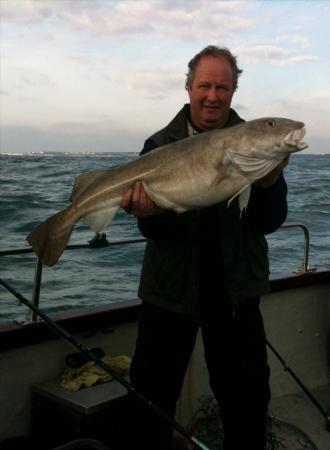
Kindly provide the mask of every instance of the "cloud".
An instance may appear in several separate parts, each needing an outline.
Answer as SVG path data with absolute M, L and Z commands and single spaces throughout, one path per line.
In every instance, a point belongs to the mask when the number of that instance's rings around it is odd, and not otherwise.
M 21 85 L 29 87 L 38 87 L 36 88 L 45 87 L 50 87 L 52 83 L 49 76 L 46 75 L 41 73 L 29 73 L 24 75 L 20 76 L 19 81 Z
M 132 74 L 123 74 L 119 77 L 113 79 L 113 81 L 124 86 L 135 95 L 142 95 L 145 99 L 160 100 L 166 98 L 172 94 L 176 95 L 178 91 L 180 92 L 184 90 L 185 77 L 181 74 L 169 71 L 160 70 L 156 71 L 139 71 Z
M 250 7 L 245 1 L 221 2 L 205 1 L 193 2 L 159 1 L 157 2 L 117 2 L 112 11 L 104 11 L 101 18 L 100 10 L 90 22 L 90 31 L 107 36 L 117 36 L 132 35 L 138 33 L 151 33 L 159 37 L 183 40 L 200 40 L 202 36 L 205 39 L 219 40 L 232 35 L 239 31 L 251 29 L 264 20 L 259 17 L 248 17 L 244 12 Z
M 196 51 L 211 43 L 229 46 L 239 59 L 239 65 L 251 64 L 246 71 L 235 107 L 245 118 L 265 115 L 269 103 L 271 109 L 270 114 L 289 115 L 308 122 L 308 134 L 324 139 L 329 128 L 325 122 L 329 115 L 329 96 L 325 95 L 327 87 L 326 70 L 327 53 L 324 46 L 327 38 L 328 29 L 323 25 L 326 15 L 316 8 L 309 10 L 302 8 L 298 15 L 290 2 L 230 1 L 162 1 L 36 0 L 0 0 L 0 17 L 3 28 L 3 63 L 0 68 L 3 82 L 1 96 L 3 115 L 2 128 L 8 150 L 16 142 L 15 150 L 29 145 L 31 150 L 47 150 L 84 151 L 135 150 L 137 140 L 141 140 L 166 124 L 186 100 L 184 87 L 186 64 Z M 296 103 L 280 103 L 281 98 L 294 98 Z M 264 97 L 266 89 L 270 99 L 265 104 Z
M 307 62 L 317 61 L 320 59 L 316 56 L 312 55 L 297 55 L 289 58 L 288 58 L 281 63 L 283 65 L 292 65 L 299 64 Z
M 255 25 L 260 19 L 246 17 L 243 13 L 247 7 L 246 2 L 213 2 L 209 1 L 191 2 L 176 1 L 172 2 L 164 1 L 158 2 L 119 2 L 111 13 L 112 23 L 119 25 L 116 29 L 116 33 L 124 33 L 128 30 L 131 32 L 137 30 L 144 29 L 165 37 L 199 40 L 202 35 L 206 38 L 216 38 L 234 33 L 235 31 L 248 29 Z M 115 27 L 108 27 L 104 32 L 112 34 Z
M 271 64 L 278 65 L 287 65 L 298 64 L 310 61 L 317 61 L 318 57 L 311 55 L 297 54 L 296 50 L 290 48 L 286 48 L 278 46 L 270 45 L 256 45 L 248 47 L 247 46 L 241 47 L 236 47 L 235 52 L 239 54 L 241 59 L 245 62 L 250 63 L 260 63 L 267 62 Z
M 323 95 L 321 92 L 316 95 L 305 97 L 303 96 L 299 99 L 283 99 L 278 101 L 278 108 L 290 115 L 299 114 L 300 119 L 306 123 L 307 127 L 307 131 L 317 136 L 320 138 L 324 138 L 329 135 L 329 112 L 330 96 L 328 92 L 324 92 Z
M 219 2 L 209 1 L 188 2 L 182 1 L 98 1 L 66 0 L 60 2 L 56 1 L 11 0 L 2 3 L 2 16 L 3 20 L 21 24 L 37 24 L 47 20 L 69 28 L 79 29 L 87 31 L 98 36 L 118 37 L 149 33 L 168 38 L 197 40 L 202 36 L 206 39 L 216 39 L 233 34 L 238 31 L 251 29 L 258 23 L 264 22 L 265 18 L 248 16 L 244 13 L 249 7 L 248 2 L 242 1 Z
M 96 152 L 129 151 L 138 152 L 142 149 L 143 143 L 146 137 L 145 130 L 133 130 L 131 124 L 124 126 L 109 126 L 109 122 L 100 123 L 80 122 L 71 122 L 67 121 L 46 127 L 34 126 L 4 126 L 1 128 L 0 145 L 0 153 L 44 152 L 46 151 L 81 152 Z
M 306 49 L 311 48 L 310 40 L 307 36 L 300 34 L 293 35 L 289 35 L 285 34 L 277 37 L 274 40 L 274 42 L 279 43 L 285 43 L 285 45 L 292 44 L 296 45 L 302 49 Z
M 42 2 L 38 2 L 30 0 L 7 0 L 0 2 L 1 19 L 4 21 L 12 22 L 20 24 L 34 24 L 50 18 L 53 14 L 53 2 L 44 1 Z
M 104 1 L 64 0 L 60 1 L 12 0 L 1 3 L 2 20 L 22 24 L 39 24 L 44 25 L 48 22 L 55 24 L 57 30 L 61 29 L 69 31 L 78 30 L 100 38 L 117 39 L 139 37 L 144 38 L 148 35 L 154 39 L 178 40 L 191 42 L 202 40 L 217 43 L 236 39 L 238 34 L 253 31 L 259 26 L 264 26 L 272 20 L 270 15 L 261 14 L 260 10 L 256 9 L 257 2 L 237 1 L 171 1 L 167 0 L 151 1 Z M 291 65 L 316 60 L 315 56 L 299 52 L 293 48 L 304 50 L 310 48 L 310 43 L 306 35 L 296 33 L 292 35 L 284 34 L 274 38 L 271 45 L 266 44 L 251 46 L 238 47 L 239 54 L 244 55 L 247 62 L 255 63 L 267 61 L 273 64 L 282 65 L 286 64 Z
M 301 95 L 285 96 L 280 96 L 267 103 L 256 102 L 249 105 L 244 114 L 244 118 L 251 119 L 258 117 L 274 116 L 285 117 L 301 121 L 305 123 L 307 132 L 306 140 L 309 144 L 310 140 L 314 141 L 316 139 L 329 142 L 329 127 L 328 125 L 330 97 L 328 92 L 321 90 L 313 95 L 308 96 Z
M 242 103 L 233 103 L 232 106 L 232 108 L 240 114 L 245 114 L 251 111 L 251 105 Z

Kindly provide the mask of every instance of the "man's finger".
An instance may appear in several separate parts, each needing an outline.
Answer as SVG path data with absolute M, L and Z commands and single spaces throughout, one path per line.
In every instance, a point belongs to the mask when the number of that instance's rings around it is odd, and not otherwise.
M 143 185 L 141 185 L 141 198 L 140 196 L 141 207 L 144 209 L 149 209 L 153 206 L 153 202 L 152 201 L 148 195 L 143 187 Z
M 139 208 L 141 192 L 141 182 L 136 182 L 134 186 L 132 197 L 132 201 L 133 209 Z
M 130 207 L 133 191 L 132 187 L 131 189 L 130 187 L 125 193 L 122 198 L 120 205 L 123 209 L 129 209 L 129 205 Z

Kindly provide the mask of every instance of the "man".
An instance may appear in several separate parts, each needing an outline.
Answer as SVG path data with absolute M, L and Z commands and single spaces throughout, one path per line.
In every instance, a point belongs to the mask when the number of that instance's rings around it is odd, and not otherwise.
M 263 322 L 259 309 L 260 296 L 269 290 L 269 272 L 265 234 L 276 230 L 287 217 L 286 186 L 282 172 L 288 160 L 284 160 L 273 172 L 253 185 L 247 210 L 241 218 L 236 198 L 228 208 L 226 202 L 198 211 L 189 211 L 181 215 L 163 210 L 153 203 L 139 182 L 123 196 L 122 207 L 139 218 L 139 227 L 143 235 L 148 238 L 138 294 L 143 301 L 134 358 L 131 367 L 131 379 L 136 388 L 170 416 L 174 418 L 176 405 L 199 326 L 201 329 L 210 385 L 219 404 L 224 428 L 224 450 L 238 450 L 248 448 L 255 450 L 264 450 L 267 409 L 270 398 L 269 379 Z M 237 66 L 236 58 L 226 49 L 209 45 L 190 61 L 186 84 L 190 101 L 167 126 L 149 138 L 145 143 L 142 153 L 200 132 L 232 126 L 244 122 L 230 106 L 241 70 Z M 167 450 L 171 448 L 171 427 L 141 411 L 139 422 L 141 448 L 148 449 Z

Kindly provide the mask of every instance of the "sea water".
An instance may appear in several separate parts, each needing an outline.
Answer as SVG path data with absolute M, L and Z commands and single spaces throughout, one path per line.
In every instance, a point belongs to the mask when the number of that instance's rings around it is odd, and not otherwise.
M 83 172 L 109 168 L 126 163 L 138 155 L 133 153 L 105 153 L 87 154 L 53 153 L 34 153 L 36 154 L 0 155 L 0 251 L 29 247 L 25 238 L 34 226 L 51 215 L 67 206 L 74 178 Z M 42 288 L 39 303 L 45 311 L 49 312 L 86 306 L 93 306 L 136 298 L 144 247 L 143 242 L 129 245 L 112 246 L 93 250 L 88 249 L 65 252 L 56 266 L 43 268 Z M 289 210 L 287 222 L 302 222 L 307 226 L 310 234 L 309 265 L 318 269 L 330 268 L 330 155 L 298 155 L 291 156 L 290 164 L 285 170 L 285 177 L 287 181 Z M 301 228 L 280 229 L 268 237 L 271 275 L 297 271 L 303 263 L 304 237 Z M 35 254 L 0 256 L 0 277 L 28 298 L 31 298 L 35 265 Z M 141 237 L 134 218 L 120 209 L 111 226 L 106 230 L 109 241 L 123 240 Z M 26 308 L 17 304 L 15 298 L 0 286 L 0 320 L 25 318 Z M 86 244 L 95 235 L 83 222 L 79 222 L 72 233 L 70 244 Z

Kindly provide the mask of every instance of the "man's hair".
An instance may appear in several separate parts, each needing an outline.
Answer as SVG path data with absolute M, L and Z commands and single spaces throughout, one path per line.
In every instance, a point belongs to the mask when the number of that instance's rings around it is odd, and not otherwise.
M 233 87 L 235 92 L 238 86 L 238 78 L 244 70 L 239 69 L 236 58 L 227 48 L 223 47 L 219 47 L 212 45 L 206 47 L 192 58 L 188 64 L 188 71 L 186 81 L 186 88 L 190 86 L 193 82 L 195 75 L 197 67 L 201 59 L 206 56 L 211 56 L 217 58 L 224 58 L 230 65 L 232 69 L 233 73 Z

